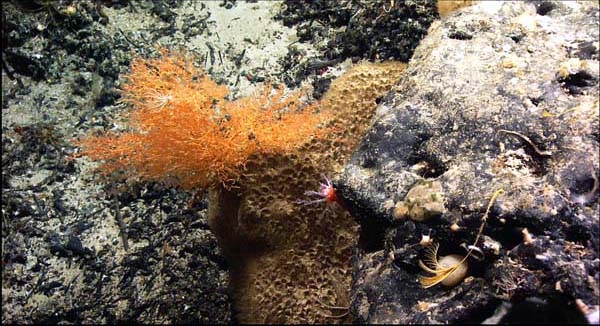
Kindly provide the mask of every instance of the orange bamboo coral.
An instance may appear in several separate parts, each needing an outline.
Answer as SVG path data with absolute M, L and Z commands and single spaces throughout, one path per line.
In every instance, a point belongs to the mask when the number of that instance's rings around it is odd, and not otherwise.
M 242 98 L 235 101 L 226 100 L 227 88 L 209 79 L 200 68 L 194 67 L 193 59 L 184 55 L 163 50 L 160 59 L 134 59 L 126 83 L 123 88 L 123 100 L 131 105 L 132 109 L 127 116 L 130 126 L 130 131 L 87 137 L 78 142 L 81 148 L 81 154 L 103 162 L 99 169 L 107 175 L 119 170 L 139 180 L 151 180 L 177 185 L 187 189 L 207 186 L 216 182 L 227 184 L 239 177 L 241 170 L 249 156 L 254 153 L 288 151 L 311 137 L 323 134 L 326 130 L 319 127 L 327 115 L 323 112 L 317 112 L 318 105 L 303 105 L 298 92 L 290 94 L 283 99 L 283 91 L 280 87 L 271 97 L 272 86 L 265 86 L 256 96 Z

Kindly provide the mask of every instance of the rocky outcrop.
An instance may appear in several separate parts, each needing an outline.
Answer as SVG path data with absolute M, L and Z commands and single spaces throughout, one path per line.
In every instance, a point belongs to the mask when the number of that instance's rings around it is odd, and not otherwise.
M 581 312 L 592 313 L 597 309 L 600 279 L 598 213 L 599 174 L 598 69 L 599 11 L 597 2 L 534 3 L 516 2 L 482 2 L 453 13 L 432 25 L 427 36 L 417 48 L 404 76 L 380 104 L 369 131 L 347 165 L 336 185 L 348 208 L 361 224 L 361 252 L 355 257 L 351 312 L 359 323 L 428 323 L 527 320 L 537 315 L 540 320 L 583 320 Z M 427 237 L 440 245 L 439 255 L 464 254 L 475 240 L 484 216 L 488 217 L 481 236 L 468 260 L 470 276 L 452 288 L 439 284 L 424 290 L 417 275 L 427 275 L 417 263 L 424 258 Z M 489 215 L 485 214 L 490 197 L 499 189 L 505 190 L 490 206 Z

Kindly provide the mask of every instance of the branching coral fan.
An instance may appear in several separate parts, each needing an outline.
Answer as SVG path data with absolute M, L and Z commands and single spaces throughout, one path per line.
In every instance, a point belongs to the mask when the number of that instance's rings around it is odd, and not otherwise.
M 283 91 L 280 87 L 271 97 L 272 86 L 265 86 L 256 96 L 230 101 L 225 99 L 228 93 L 226 87 L 217 84 L 206 76 L 200 68 L 194 67 L 193 59 L 182 54 L 162 50 L 162 57 L 158 59 L 137 58 L 133 60 L 130 73 L 123 88 L 123 100 L 131 105 L 132 109 L 127 115 L 130 126 L 130 131 L 118 133 L 112 132 L 97 136 L 90 136 L 78 142 L 82 149 L 81 154 L 103 162 L 99 169 L 107 175 L 117 171 L 125 171 L 128 176 L 143 180 L 152 180 L 180 186 L 187 189 L 205 187 L 213 183 L 220 182 L 227 185 L 238 178 L 243 167 L 249 156 L 254 153 L 268 153 L 292 150 L 297 145 L 314 135 L 324 134 L 328 130 L 320 127 L 327 114 L 323 112 L 317 112 L 318 105 L 303 105 L 299 99 L 301 94 L 297 92 L 283 98 Z

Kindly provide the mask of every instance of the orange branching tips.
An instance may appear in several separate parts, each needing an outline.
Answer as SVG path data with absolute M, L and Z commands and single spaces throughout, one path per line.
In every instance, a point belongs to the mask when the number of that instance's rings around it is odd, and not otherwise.
M 168 51 L 162 51 L 162 57 L 158 59 L 135 58 L 123 89 L 123 101 L 130 104 L 132 109 L 127 115 L 131 131 L 88 137 L 78 142 L 82 150 L 80 155 L 86 155 L 94 160 L 102 160 L 101 171 L 107 174 L 119 171 L 139 180 L 152 180 L 176 185 L 186 188 L 201 188 L 217 182 L 229 184 L 239 177 L 242 167 L 251 154 L 288 151 L 315 136 L 323 135 L 327 130 L 320 127 L 327 114 L 317 111 L 317 104 L 303 105 L 298 92 L 283 97 L 283 88 L 278 88 L 273 96 L 271 85 L 266 86 L 254 96 L 242 98 L 235 101 L 225 100 L 229 90 L 208 78 L 201 69 L 194 66 L 192 58 Z

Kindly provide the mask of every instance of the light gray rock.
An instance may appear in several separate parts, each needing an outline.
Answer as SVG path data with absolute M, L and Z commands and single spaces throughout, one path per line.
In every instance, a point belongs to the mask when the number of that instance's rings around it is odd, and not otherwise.
M 598 103 L 599 79 L 598 64 L 599 11 L 597 2 L 549 2 L 545 5 L 523 2 L 483 2 L 433 23 L 427 36 L 417 48 L 404 76 L 382 102 L 370 130 L 351 159 L 336 186 L 348 207 L 361 223 L 363 242 L 368 244 L 356 258 L 353 312 L 359 322 L 395 323 L 480 322 L 490 317 L 501 301 L 517 302 L 536 294 L 553 302 L 563 302 L 564 309 L 575 309 L 573 303 L 578 298 L 588 305 L 596 305 L 600 268 L 598 261 L 598 214 L 599 142 Z M 465 246 L 472 245 L 491 196 L 498 189 L 504 190 L 492 206 L 483 233 L 489 243 L 499 243 L 494 250 L 482 249 L 481 260 L 468 259 L 472 277 L 450 290 L 439 285 L 424 290 L 418 283 L 417 275 L 425 273 L 417 267 L 424 254 L 418 244 L 424 234 L 440 244 L 440 255 L 465 254 Z M 440 197 L 444 198 L 444 208 L 439 216 L 420 222 L 394 217 L 398 203 L 406 202 L 408 193 L 424 179 L 441 183 Z M 523 243 L 523 228 L 528 230 L 534 242 L 528 245 Z

